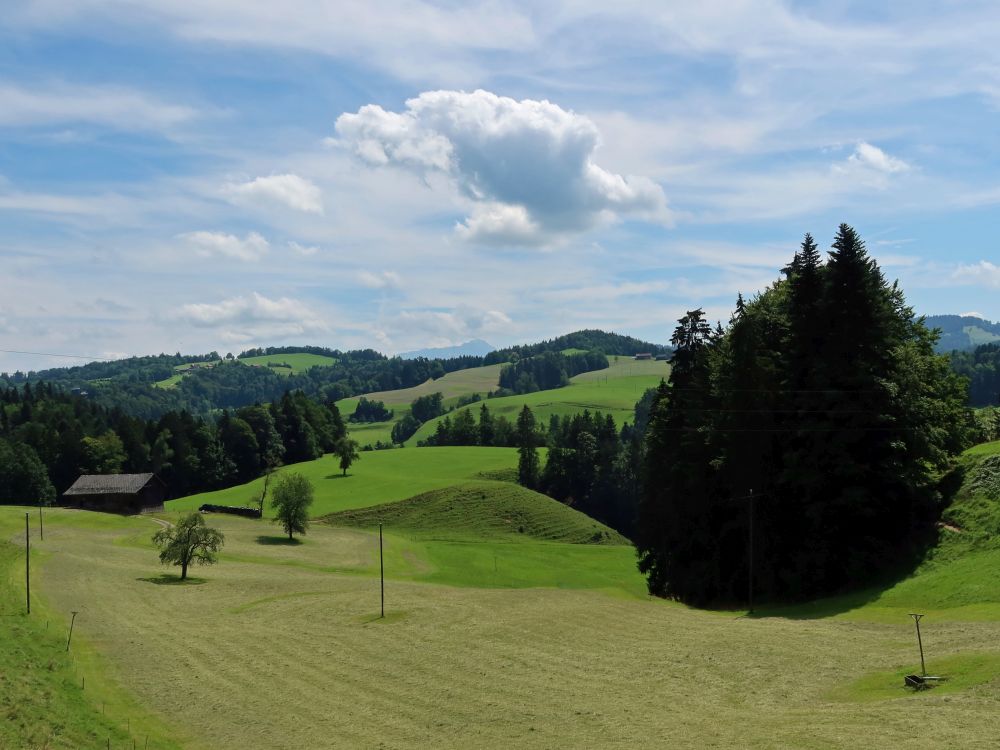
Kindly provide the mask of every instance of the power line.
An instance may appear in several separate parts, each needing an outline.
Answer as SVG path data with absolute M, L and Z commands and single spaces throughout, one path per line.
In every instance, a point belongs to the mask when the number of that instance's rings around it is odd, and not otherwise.
M 804 432 L 827 432 L 832 433 L 850 431 L 882 431 L 886 432 L 907 431 L 917 431 L 925 429 L 924 427 L 889 426 L 881 427 L 862 427 L 845 426 L 833 428 L 801 428 L 797 427 L 781 428 L 718 428 L 714 427 L 706 428 L 689 427 L 685 428 L 657 428 L 665 432 L 724 432 L 757 433 Z
M 65 358 L 84 359 L 90 361 L 112 361 L 111 358 L 86 355 L 79 355 L 65 354 L 49 353 L 14 350 L 8 350 L 0 349 L 0 353 L 22 354 L 27 355 L 43 356 Z

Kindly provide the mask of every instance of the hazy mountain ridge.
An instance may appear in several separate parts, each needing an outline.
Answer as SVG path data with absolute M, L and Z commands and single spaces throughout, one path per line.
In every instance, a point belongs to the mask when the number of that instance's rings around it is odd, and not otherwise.
M 1000 341 L 1000 323 L 995 323 L 976 316 L 968 315 L 949 315 L 929 315 L 924 320 L 928 328 L 939 328 L 942 333 L 941 337 L 935 348 L 938 353 L 945 353 L 957 350 L 962 351 L 969 351 L 983 344 Z
M 399 353 L 397 356 L 404 359 L 414 359 L 423 357 L 429 359 L 446 359 L 463 356 L 485 356 L 496 349 L 483 339 L 474 339 L 455 346 L 426 348 Z

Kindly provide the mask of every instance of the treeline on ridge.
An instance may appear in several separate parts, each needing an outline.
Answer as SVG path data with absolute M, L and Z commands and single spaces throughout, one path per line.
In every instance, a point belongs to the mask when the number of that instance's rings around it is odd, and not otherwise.
M 286 391 L 300 391 L 324 403 L 363 394 L 412 387 L 457 370 L 517 360 L 570 348 L 598 350 L 607 354 L 633 354 L 639 351 L 661 351 L 661 347 L 629 337 L 597 331 L 581 331 L 538 344 L 510 347 L 490 353 L 487 357 L 463 356 L 441 360 L 389 358 L 371 349 L 348 351 L 309 346 L 249 348 L 235 358 L 215 352 L 205 355 L 161 355 L 91 363 L 79 366 L 26 373 L 0 374 L 0 388 L 40 382 L 54 382 L 68 389 L 79 388 L 92 400 L 109 409 L 118 408 L 131 415 L 153 420 L 170 411 L 185 411 L 206 417 L 215 411 L 274 401 Z M 301 352 L 323 355 L 337 360 L 328 366 L 315 366 L 298 373 L 278 374 L 273 368 L 244 366 L 239 360 L 251 356 L 281 355 Z M 174 366 L 204 361 L 218 362 L 214 367 L 188 370 L 172 388 L 158 388 L 152 384 L 175 375 Z
M 119 409 L 109 409 L 46 382 L 0 390 L 0 503 L 51 502 L 83 473 L 155 472 L 168 483 L 172 497 L 244 483 L 277 465 L 316 459 L 324 453 L 335 451 L 346 438 L 346 429 L 335 403 L 321 404 L 299 392 L 286 393 L 271 404 L 245 406 L 210 421 L 181 410 L 148 420 L 130 415 Z

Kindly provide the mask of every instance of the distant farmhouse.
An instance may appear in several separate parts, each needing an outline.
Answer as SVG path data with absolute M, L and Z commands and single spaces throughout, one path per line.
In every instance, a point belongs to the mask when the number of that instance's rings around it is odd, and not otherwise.
M 81 475 L 62 496 L 61 506 L 129 515 L 163 510 L 168 487 L 159 477 L 151 473 L 136 474 Z
M 652 360 L 653 358 L 652 353 L 638 353 L 634 355 L 634 360 Z

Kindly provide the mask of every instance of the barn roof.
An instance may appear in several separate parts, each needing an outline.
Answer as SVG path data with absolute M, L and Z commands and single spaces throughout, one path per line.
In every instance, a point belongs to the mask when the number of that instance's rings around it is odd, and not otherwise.
M 78 495 L 124 494 L 136 494 L 154 479 L 161 481 L 152 473 L 142 473 L 138 474 L 81 475 L 64 494 L 69 496 Z

